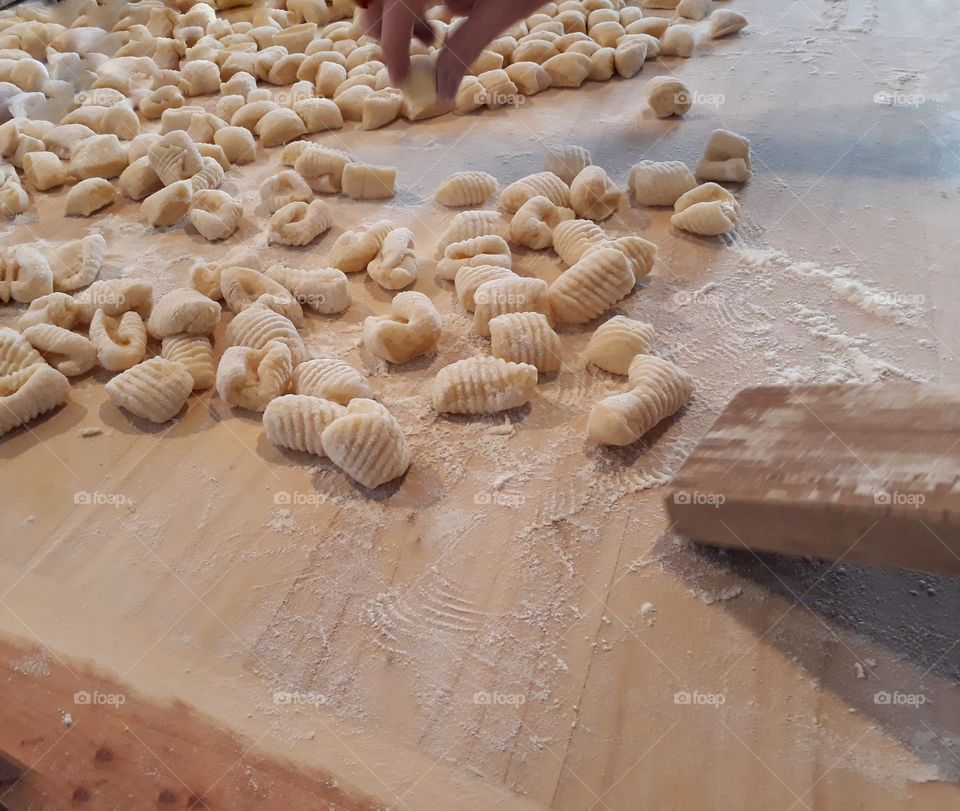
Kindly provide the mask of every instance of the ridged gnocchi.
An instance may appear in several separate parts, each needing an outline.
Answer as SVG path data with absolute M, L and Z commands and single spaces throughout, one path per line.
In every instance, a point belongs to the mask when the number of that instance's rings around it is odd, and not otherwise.
M 526 201 L 515 213 L 510 224 L 510 237 L 513 242 L 535 250 L 544 249 L 552 245 L 554 229 L 560 222 L 573 219 L 575 215 L 572 209 L 557 206 L 544 196 L 535 196 Z
M 259 347 L 231 345 L 224 351 L 217 370 L 216 387 L 219 396 L 227 405 L 257 412 L 263 412 L 270 402 L 286 392 L 294 366 L 289 346 L 278 340 L 269 340 Z M 194 382 L 190 379 L 191 389 Z
M 0 375 L 0 436 L 65 403 L 69 396 L 70 384 L 67 378 L 60 372 L 44 363 L 40 362 Z
M 442 320 L 439 312 L 427 296 L 418 292 L 409 291 L 400 293 L 392 299 L 390 315 L 366 317 L 362 333 L 364 344 L 374 355 L 395 364 L 405 363 L 415 358 L 433 351 L 436 347 L 441 334 Z
M 335 358 L 324 357 L 308 360 L 295 367 L 291 383 L 291 391 L 296 394 L 313 396 L 344 405 L 356 398 L 374 399 L 374 393 L 364 375 L 346 362 Z
M 154 357 L 137 364 L 122 372 L 106 383 L 106 392 L 112 402 L 137 417 L 156 423 L 167 422 L 180 412 L 193 389 L 193 380 L 189 373 L 181 364 L 158 357 Z
M 346 413 L 333 421 L 323 432 L 321 438 L 322 446 L 327 456 L 340 468 L 364 487 L 375 488 L 404 474 L 410 466 L 411 453 L 400 425 L 384 406 L 372 400 L 354 399 L 346 408 Z
M 102 309 L 97 309 L 90 323 L 89 337 L 95 348 L 99 365 L 108 371 L 117 372 L 124 371 L 141 362 L 146 352 L 147 340 L 147 333 L 143 318 L 135 311 L 128 311 L 118 316 L 107 315 Z
M 610 247 L 602 247 L 589 252 L 556 279 L 550 287 L 549 302 L 558 321 L 570 324 L 580 324 L 589 322 L 623 299 L 633 288 L 635 280 L 631 262 L 623 252 Z
M 333 421 L 346 413 L 344 406 L 319 397 L 299 394 L 288 394 L 277 397 L 268 403 L 263 413 L 263 428 L 268 441 L 275 446 L 313 454 L 322 457 L 326 455 L 323 449 L 322 436 L 324 431 Z
M 698 186 L 680 197 L 675 204 L 675 212 L 671 218 L 671 223 L 678 228 L 696 234 L 706 236 L 714 236 L 728 232 L 736 228 L 742 213 L 741 205 L 730 192 L 715 183 L 708 183 Z
M 697 185 L 696 179 L 688 167 L 680 161 L 655 162 L 651 161 L 642 161 L 632 167 L 629 174 L 629 186 L 637 204 L 648 206 L 673 206 L 680 197 Z
M 395 228 L 389 220 L 381 220 L 371 224 L 358 226 L 343 233 L 334 243 L 331 249 L 329 261 L 335 267 L 346 273 L 352 273 L 364 271 L 379 252 L 385 238 Z
M 435 410 L 442 413 L 472 414 L 493 413 L 518 407 L 527 403 L 533 395 L 538 379 L 537 367 L 529 364 L 508 362 L 499 358 L 482 356 L 464 359 L 449 365 L 439 371 L 434 382 L 433 403 Z
M 482 265 L 495 265 L 509 270 L 512 266 L 512 254 L 508 243 L 500 235 L 488 235 L 464 240 L 447 245 L 437 266 L 437 274 L 441 279 L 454 280 L 462 267 Z
M 442 205 L 450 207 L 458 207 L 479 205 L 490 199 L 496 192 L 498 187 L 497 180 L 491 174 L 480 171 L 465 171 L 454 174 L 438 187 L 435 193 L 435 200 Z
M 420 269 L 420 262 L 415 252 L 414 235 L 408 228 L 398 228 L 392 230 L 385 236 L 377 254 L 366 267 L 369 277 L 387 290 L 399 290 L 415 282 Z
M 633 359 L 638 355 L 648 353 L 655 339 L 655 329 L 649 324 L 623 316 L 618 315 L 613 317 L 599 326 L 591 336 L 585 352 L 587 361 L 613 374 L 626 375 Z
M 499 315 L 489 321 L 492 356 L 508 361 L 533 365 L 541 372 L 546 373 L 558 371 L 561 367 L 563 351 L 561 342 L 559 337 L 543 314 L 534 312 L 519 312 Z

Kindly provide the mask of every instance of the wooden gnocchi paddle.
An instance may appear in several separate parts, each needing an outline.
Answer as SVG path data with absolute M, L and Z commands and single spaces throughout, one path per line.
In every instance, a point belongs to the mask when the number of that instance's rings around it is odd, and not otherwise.
M 680 469 L 665 503 L 675 529 L 698 543 L 960 574 L 960 386 L 891 383 L 878 385 L 768 386 L 742 390 L 728 405 Z

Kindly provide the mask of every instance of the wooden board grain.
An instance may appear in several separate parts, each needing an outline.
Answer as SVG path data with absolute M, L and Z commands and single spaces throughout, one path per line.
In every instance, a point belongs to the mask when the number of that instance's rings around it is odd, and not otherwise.
M 665 504 L 677 531 L 698 542 L 951 573 L 960 573 L 960 387 L 898 383 L 873 386 L 770 386 L 745 389 L 732 400 L 680 469 Z

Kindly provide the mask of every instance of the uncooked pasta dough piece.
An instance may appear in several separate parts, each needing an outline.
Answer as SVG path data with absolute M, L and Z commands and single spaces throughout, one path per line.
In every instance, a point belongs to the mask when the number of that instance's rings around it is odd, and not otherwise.
M 549 199 L 543 196 L 529 198 L 515 213 L 510 224 L 510 237 L 513 242 L 537 250 L 544 249 L 552 245 L 553 231 L 560 222 L 574 219 L 574 210 L 554 205 Z
M 23 158 L 23 164 L 24 174 L 28 182 L 41 192 L 63 185 L 66 179 L 66 171 L 59 157 L 55 153 L 44 151 L 27 153 Z
M 145 198 L 141 206 L 141 211 L 148 225 L 152 227 L 168 227 L 177 224 L 189 210 L 193 195 L 193 186 L 189 180 L 181 180 L 163 188 Z
M 377 199 L 392 198 L 395 194 L 397 172 L 396 167 L 380 166 L 358 163 L 349 163 L 343 168 L 342 181 L 342 189 L 347 196 L 353 199 Z
M 742 212 L 739 202 L 730 192 L 715 183 L 706 183 L 686 193 L 677 200 L 671 222 L 676 227 L 698 235 L 714 236 L 734 230 L 739 222 Z
M 557 206 L 570 208 L 570 187 L 556 175 L 551 172 L 541 172 L 522 178 L 506 187 L 501 194 L 499 200 L 500 205 L 509 212 L 514 213 L 529 199 L 536 196 L 545 196 Z
M 627 259 L 635 280 L 638 281 L 648 275 L 652 270 L 658 251 L 657 246 L 653 243 L 640 237 L 631 235 L 613 240 L 607 240 L 587 249 L 583 255 L 585 256 L 594 251 L 603 248 L 615 249 L 623 253 Z
M 414 235 L 408 228 L 397 228 L 389 232 L 384 239 L 378 253 L 366 268 L 369 276 L 387 290 L 399 290 L 415 282 L 420 268 L 420 262 L 415 252 Z
M 296 299 L 300 304 L 308 306 L 316 312 L 327 315 L 333 315 L 344 311 L 350 306 L 351 298 L 347 278 L 343 272 L 335 268 L 323 268 L 312 270 L 303 270 L 279 266 L 274 266 L 267 270 L 267 277 L 283 285 Z
M 220 291 L 228 307 L 234 312 L 239 313 L 259 302 L 289 319 L 298 327 L 303 325 L 303 315 L 301 305 L 283 285 L 257 270 L 240 266 L 222 267 L 220 274 Z M 264 295 L 270 298 L 263 299 Z
M 588 166 L 592 165 L 592 160 L 590 154 L 584 147 L 573 145 L 566 145 L 549 152 L 545 160 L 544 170 L 557 176 L 565 183 L 569 185 L 580 172 Z
M 394 228 L 390 220 L 381 220 L 371 224 L 358 226 L 343 233 L 332 246 L 329 261 L 335 267 L 346 273 L 353 273 L 363 271 L 379 252 L 385 238 Z
M 748 22 L 746 17 L 739 13 L 729 9 L 718 9 L 711 15 L 710 22 L 710 37 L 716 39 L 733 34 L 741 30 L 747 26 Z
M 667 77 L 659 77 L 648 82 L 648 102 L 655 116 L 659 118 L 666 118 L 672 116 L 683 116 L 690 108 L 692 104 L 692 95 L 685 85 L 679 80 Z
M 673 206 L 679 197 L 697 186 L 695 176 L 684 163 L 677 161 L 656 162 L 652 161 L 642 161 L 631 168 L 629 176 L 629 187 L 638 205 L 655 206 Z
M 403 363 L 430 352 L 436 348 L 441 333 L 442 317 L 427 295 L 418 292 L 408 291 L 399 294 L 392 299 L 390 315 L 366 317 L 362 331 L 364 345 L 376 356 L 393 363 Z
M 347 164 L 354 162 L 354 158 L 346 152 L 316 144 L 305 142 L 296 142 L 284 150 L 283 157 L 286 163 L 292 158 L 295 171 L 302 176 L 315 192 L 332 193 L 341 191 L 343 172 Z M 304 144 L 303 148 L 298 147 L 300 143 Z
M 363 130 L 372 130 L 381 128 L 393 122 L 400 114 L 404 99 L 401 93 L 391 88 L 376 91 L 365 98 L 363 104 L 361 125 Z
M 134 311 L 128 311 L 116 317 L 106 315 L 103 310 L 97 309 L 90 323 L 89 332 L 90 339 L 96 349 L 98 362 L 104 369 L 114 372 L 124 371 L 141 362 L 146 352 L 147 336 L 145 324 L 139 314 Z
M 488 173 L 480 171 L 466 171 L 456 173 L 439 186 L 435 194 L 435 200 L 442 205 L 450 207 L 458 207 L 480 205 L 492 197 L 497 191 L 497 180 Z
M 439 412 L 469 414 L 493 413 L 522 406 L 530 400 L 538 380 L 537 368 L 531 364 L 510 362 L 494 357 L 472 357 L 450 364 L 439 371 L 434 383 L 433 406 Z
M 133 309 L 145 318 L 151 313 L 153 299 L 153 288 L 151 283 L 136 277 L 96 281 L 74 298 L 78 323 L 89 323 L 98 309 L 103 309 L 106 315 L 117 316 Z
M 11 328 L 0 327 L 0 378 L 33 365 L 45 363 L 43 358 L 25 339 L 22 334 Z
M 748 182 L 752 176 L 749 139 L 727 130 L 719 129 L 713 131 L 709 137 L 705 149 L 703 158 L 697 166 L 696 175 L 703 180 L 712 180 L 722 182 Z
M 36 363 L 7 374 L 0 376 L 0 436 L 26 423 L 66 402 L 69 396 L 70 384 L 67 378 L 61 373 L 44 363 Z
M 72 296 L 59 292 L 55 292 L 34 299 L 26 310 L 17 321 L 17 327 L 21 330 L 35 324 L 51 323 L 69 329 L 73 328 L 79 320 L 79 306 Z M 0 362 L 0 374 L 2 374 L 2 362 Z M 0 355 L 2 355 L 2 348 L 0 348 Z
M 288 203 L 275 212 L 270 219 L 268 241 L 293 246 L 307 245 L 330 228 L 332 220 L 329 208 L 321 200 L 313 200 L 309 203 L 298 201 Z
M 447 245 L 442 258 L 437 265 L 437 273 L 439 278 L 450 280 L 455 279 L 460 269 L 467 266 L 492 265 L 508 269 L 512 268 L 512 255 L 508 244 L 500 235 L 487 235 L 464 240 Z
M 587 361 L 611 373 L 622 375 L 626 375 L 633 359 L 638 355 L 648 353 L 655 338 L 654 328 L 649 324 L 623 316 L 618 315 L 613 317 L 598 327 L 591 337 L 585 352 Z
M 649 355 L 637 355 L 631 364 L 629 372 L 631 390 L 609 397 L 594 406 L 588 418 L 588 434 L 591 439 L 602 444 L 622 446 L 632 444 L 663 420 L 675 413 L 688 401 L 693 391 L 693 380 L 687 373 L 668 361 Z
M 188 288 L 178 288 L 162 296 L 155 304 L 147 324 L 148 334 L 158 340 L 168 336 L 180 333 L 188 333 L 200 335 L 210 335 L 218 325 L 221 314 L 221 309 L 218 303 L 213 301 L 196 290 Z
M 491 354 L 497 357 L 510 362 L 530 364 L 536 367 L 539 372 L 549 373 L 560 370 L 562 359 L 562 345 L 559 337 L 543 314 L 531 312 L 519 312 L 500 315 L 490 320 L 489 327 L 491 338 Z
M 291 202 L 303 202 L 308 203 L 314 199 L 314 195 L 306 181 L 300 174 L 292 170 L 286 170 L 270 176 L 261 185 L 259 191 L 261 201 L 268 210 L 272 214 Z
M 564 323 L 575 324 L 587 323 L 598 316 L 624 298 L 633 288 L 635 280 L 631 262 L 623 252 L 610 248 L 599 248 L 585 254 L 579 261 L 559 276 L 550 287 L 550 304 L 558 320 Z
M 194 142 L 185 131 L 179 129 L 168 133 L 149 148 L 148 155 L 151 166 L 164 185 L 168 186 L 181 180 L 189 179 L 203 168 L 202 158 Z
M 572 51 L 568 51 L 552 57 L 542 64 L 543 69 L 550 75 L 553 87 L 579 87 L 587 79 L 592 67 L 591 59 L 583 54 Z
M 570 187 L 571 206 L 578 217 L 594 220 L 603 220 L 612 215 L 618 207 L 622 194 L 600 166 L 587 166 L 577 175 Z
M 52 270 L 44 256 L 30 245 L 25 244 L 12 247 L 0 253 L 0 301 L 5 303 L 11 300 L 21 303 L 29 303 L 53 292 L 54 279 Z
M 258 412 L 264 411 L 270 402 L 286 392 L 293 370 L 293 363 L 289 346 L 279 340 L 271 340 L 258 348 L 234 345 L 227 348 L 222 356 L 217 370 L 216 387 L 220 397 L 227 405 Z
M 568 267 L 576 264 L 589 249 L 606 241 L 607 237 L 603 230 L 595 223 L 589 220 L 575 219 L 559 223 L 553 231 L 553 245 L 554 249 L 561 259 Z
M 518 96 L 518 88 L 510 78 L 508 73 L 500 68 L 482 72 L 477 77 L 482 89 L 481 101 L 490 109 L 495 109 L 510 104 L 515 104 Z
M 76 144 L 71 151 L 70 173 L 79 179 L 98 178 L 108 179 L 119 175 L 128 164 L 127 152 L 115 134 L 93 135 Z
M 312 359 L 299 364 L 294 370 L 291 382 L 291 391 L 296 394 L 305 395 L 322 398 L 346 406 L 352 399 L 359 398 L 374 399 L 374 393 L 366 379 L 358 370 L 340 359 L 326 357 Z
M 118 181 L 120 189 L 128 198 L 135 200 L 141 200 L 163 188 L 163 184 L 151 165 L 149 157 L 143 156 L 130 163 L 120 176 Z
M 533 61 L 518 61 L 510 64 L 504 69 L 508 77 L 517 88 L 519 93 L 525 96 L 534 95 L 551 87 L 553 83 L 553 78 L 541 65 Z
M 197 192 L 208 189 L 215 189 L 219 187 L 224 177 L 224 171 L 216 159 L 209 157 L 201 157 L 202 165 L 202 169 L 190 178 L 190 184 L 193 192 Z
M 400 425 L 385 407 L 372 400 L 354 399 L 347 407 L 344 415 L 334 420 L 324 431 L 321 438 L 324 451 L 334 463 L 352 478 L 367 488 L 375 488 L 404 474 L 410 466 L 411 453 Z
M 109 181 L 102 178 L 90 178 L 81 181 L 71 188 L 66 195 L 64 212 L 66 216 L 89 216 L 114 202 L 117 196 L 116 188 Z
M 512 278 L 516 276 L 511 270 L 493 265 L 473 265 L 460 268 L 455 276 L 455 291 L 462 306 L 469 312 L 473 312 L 476 308 L 475 295 L 477 290 L 483 284 L 490 281 Z
M 119 374 L 106 383 L 106 391 L 112 402 L 135 416 L 156 423 L 163 423 L 173 418 L 183 407 L 193 389 L 193 380 L 188 371 L 178 363 L 158 357 L 154 357 L 140 363 Z
M 182 333 L 164 337 L 162 340 L 161 357 L 180 364 L 186 369 L 192 378 L 194 391 L 207 389 L 215 385 L 216 365 L 210 339 L 205 336 Z
M 501 215 L 495 211 L 466 211 L 458 214 L 452 219 L 450 224 L 441 236 L 438 243 L 438 252 L 442 255 L 449 245 L 478 237 L 495 235 L 501 236 L 504 229 Z M 525 201 L 526 197 L 517 207 Z
M 346 410 L 342 405 L 317 397 L 295 394 L 287 394 L 271 400 L 267 405 L 263 413 L 263 425 L 266 438 L 275 446 L 313 454 L 322 457 L 326 455 L 323 449 L 321 438 L 324 430 L 336 419 L 344 415 Z
M 95 366 L 97 361 L 97 351 L 91 341 L 78 333 L 50 324 L 38 324 L 24 329 L 22 336 L 35 349 L 39 351 L 46 361 L 64 375 L 73 376 L 84 374 Z
M 243 346 L 254 349 L 261 349 L 272 341 L 278 341 L 285 344 L 290 350 L 293 365 L 301 363 L 308 359 L 308 354 L 296 327 L 290 319 L 272 309 L 263 303 L 258 302 L 239 313 L 228 325 L 225 334 L 226 343 L 231 346 Z
M 629 40 L 619 44 L 614 53 L 614 64 L 617 74 L 623 78 L 628 79 L 636 75 L 642 68 L 648 54 L 648 47 L 647 42 L 625 38 Z
M 256 146 L 253 136 L 250 131 L 244 128 L 235 126 L 229 126 L 218 129 L 214 134 L 214 143 L 222 148 L 227 158 L 231 163 L 240 164 L 254 161 L 256 154 Z
M 478 287 L 474 294 L 474 329 L 481 336 L 489 336 L 489 320 L 501 314 L 515 312 L 539 312 L 552 319 L 547 283 L 540 279 L 512 275 L 514 276 L 485 282 Z
M 239 225 L 243 212 L 242 204 L 225 192 L 212 189 L 198 191 L 192 198 L 189 219 L 200 234 L 209 241 L 226 239 L 234 233 Z
M 660 52 L 661 56 L 676 56 L 689 59 L 695 48 L 696 41 L 693 29 L 687 25 L 680 24 L 669 26 L 660 38 L 661 45 Z
M 269 111 L 255 125 L 254 131 L 260 138 L 261 145 L 265 147 L 277 146 L 286 143 L 307 133 L 307 128 L 303 120 L 294 110 L 287 108 L 280 108 Z
M 680 0 L 676 8 L 678 16 L 697 21 L 704 19 L 709 14 L 711 6 L 711 0 Z

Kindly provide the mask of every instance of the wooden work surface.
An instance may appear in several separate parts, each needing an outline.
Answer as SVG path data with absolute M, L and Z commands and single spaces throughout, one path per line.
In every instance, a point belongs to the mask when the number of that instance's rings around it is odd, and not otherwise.
M 317 785 L 315 807 L 635 809 L 954 809 L 960 797 L 959 594 L 954 581 L 908 572 L 697 550 L 671 532 L 661 505 L 665 484 L 732 394 L 744 385 L 957 378 L 956 262 L 960 96 L 957 9 L 925 1 L 907 11 L 873 0 L 735 1 L 752 22 L 749 33 L 670 67 L 699 95 L 685 121 L 655 122 L 644 109 L 643 82 L 666 69 L 652 62 L 636 80 L 542 94 L 519 109 L 322 137 L 371 161 L 399 166 L 401 194 L 387 205 L 333 201 L 336 226 L 317 248 L 300 252 L 263 247 L 265 259 L 317 267 L 339 231 L 380 215 L 412 227 L 425 257 L 451 215 L 429 201 L 435 185 L 456 169 L 486 169 L 505 183 L 540 168 L 547 147 L 579 142 L 623 185 L 631 164 L 645 158 L 696 161 L 708 132 L 724 125 L 752 139 L 756 176 L 741 193 L 746 221 L 730 239 L 700 240 L 671 231 L 667 212 L 623 207 L 605 226 L 612 234 L 641 233 L 661 246 L 656 270 L 621 310 L 656 325 L 659 351 L 694 374 L 698 392 L 684 412 L 633 448 L 598 451 L 583 439 L 591 404 L 623 384 L 582 362 L 588 330 L 566 331 L 564 369 L 541 384 L 531 405 L 505 418 L 438 418 L 429 407 L 427 384 L 445 363 L 485 350 L 429 266 L 418 284 L 446 314 L 439 355 L 391 372 L 358 348 L 362 319 L 386 308 L 390 296 L 362 278 L 351 281 L 355 305 L 339 319 L 311 318 L 305 337 L 312 352 L 338 354 L 363 368 L 410 438 L 415 462 L 404 480 L 369 497 L 328 464 L 270 447 L 255 415 L 231 411 L 208 391 L 170 426 L 135 424 L 106 401 L 101 373 L 75 382 L 69 406 L 0 442 L 0 618 L 3 683 L 15 700 L 0 702 L 0 750 L 35 770 L 0 799 L 12 809 L 203 807 L 222 809 L 285 808 L 302 785 Z M 90 221 L 64 223 L 59 193 L 34 196 L 38 219 L 6 227 L 5 243 L 102 231 L 110 248 L 105 276 L 147 275 L 162 292 L 184 282 L 190 258 L 223 253 L 183 227 L 148 234 L 127 202 Z M 276 148 L 227 178 L 224 187 L 245 199 L 245 219 L 232 242 L 263 246 L 266 218 L 255 189 L 280 163 Z M 521 270 L 551 280 L 561 269 L 554 256 L 519 253 Z M 124 695 L 124 703 L 77 703 L 74 694 Z M 874 102 L 881 91 L 902 100 L 893 106 Z

